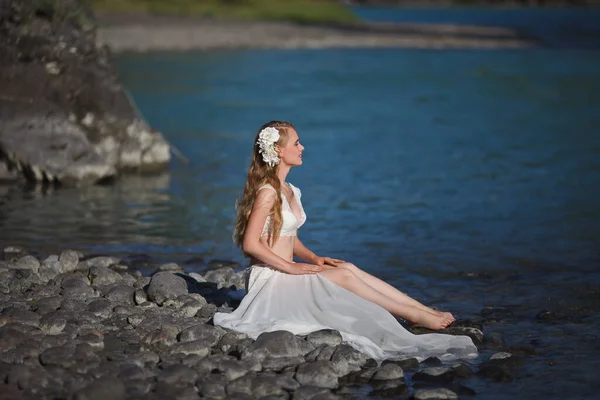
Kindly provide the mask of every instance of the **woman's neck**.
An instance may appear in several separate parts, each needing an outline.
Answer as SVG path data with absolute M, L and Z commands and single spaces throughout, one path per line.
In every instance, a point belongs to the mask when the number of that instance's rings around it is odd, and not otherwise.
M 279 179 L 282 186 L 282 188 L 285 184 L 287 175 L 288 175 L 290 168 L 290 166 L 286 165 L 282 165 L 280 164 L 277 171 L 277 175 Z

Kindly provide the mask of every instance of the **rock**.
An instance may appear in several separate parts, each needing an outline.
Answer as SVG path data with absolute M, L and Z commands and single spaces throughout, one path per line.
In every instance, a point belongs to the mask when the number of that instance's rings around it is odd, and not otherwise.
M 234 275 L 234 270 L 230 267 L 224 267 L 209 271 L 204 274 L 204 279 L 209 282 L 217 283 L 218 288 L 230 286 L 229 281 Z
M 170 272 L 160 272 L 154 275 L 153 275 L 149 285 L 147 293 L 149 299 L 159 305 L 163 304 L 165 300 L 178 298 L 177 296 L 188 293 L 187 284 L 184 279 L 175 275 Z
M 459 326 L 457 327 L 452 327 L 446 328 L 443 332 L 447 334 L 456 335 L 462 335 L 469 336 L 477 346 L 482 344 L 484 339 L 483 333 L 480 329 L 472 327 L 463 327 Z
M 39 327 L 45 334 L 50 335 L 56 335 L 61 333 L 64 329 L 66 325 L 66 319 L 60 317 L 55 315 L 47 315 L 42 317 L 40 321 Z
M 294 393 L 291 400 L 308 400 L 326 398 L 327 396 L 332 394 L 329 389 L 313 386 L 300 386 Z
M 82 389 L 76 392 L 74 396 L 74 400 L 127 400 L 126 388 L 125 385 L 121 380 L 113 378 L 100 378 L 102 379 L 95 380 Z
M 279 396 L 286 395 L 286 392 L 276 383 L 276 379 L 271 377 L 259 376 L 250 373 L 228 383 L 226 391 L 228 395 L 235 398 L 239 398 L 240 395 L 249 395 L 253 398 L 264 398 L 268 396 Z
M 61 272 L 63 273 L 70 272 L 76 270 L 79 262 L 80 256 L 80 252 L 73 250 L 64 250 L 60 255 L 58 261 L 61 266 Z
M 216 328 L 212 326 L 204 324 L 198 324 L 185 329 L 180 332 L 179 337 L 179 342 L 201 341 L 205 343 L 210 347 L 212 347 L 216 345 L 225 332 L 221 329 Z
M 175 263 L 166 263 L 168 264 L 163 264 L 158 267 L 158 271 L 162 271 L 179 272 L 183 272 L 184 270 L 182 267 Z
M 373 376 L 371 380 L 387 380 L 400 379 L 404 379 L 404 373 L 401 367 L 397 365 L 392 363 L 387 363 L 389 364 L 382 365 Z
M 413 376 L 413 380 L 419 381 L 434 382 L 450 382 L 455 376 L 453 369 L 448 367 L 429 367 L 417 372 Z
M 131 305 L 135 304 L 134 300 L 134 296 L 135 288 L 125 285 L 117 285 L 110 289 L 105 297 L 114 303 L 119 303 Z
M 0 27 L 0 43 L 1 51 L 0 84 L 3 95 L 0 100 L 0 163 L 30 180 L 76 185 L 99 182 L 122 172 L 165 170 L 170 158 L 169 146 L 160 133 L 150 128 L 140 115 L 132 99 L 119 82 L 115 69 L 111 67 L 107 49 L 96 45 L 96 29 L 93 17 L 89 9 L 78 0 L 63 0 L 57 2 L 6 0 Z
M 10 264 L 10 268 L 24 270 L 30 270 L 37 274 L 39 270 L 40 266 L 40 262 L 34 257 L 30 255 L 25 255 L 13 263 Z
M 96 297 L 96 295 L 94 291 L 83 278 L 78 278 L 74 277 L 67 280 L 63 281 L 61 286 L 62 288 L 61 295 L 66 298 L 69 298 L 77 300 L 84 300 L 89 298 Z
M 84 261 L 79 262 L 77 266 L 77 270 L 88 270 L 94 267 L 107 268 L 113 265 L 119 264 L 121 261 L 118 257 L 101 256 L 97 256 L 99 257 L 94 257 Z
M 459 396 L 454 392 L 448 389 L 444 388 L 438 388 L 434 389 L 421 389 L 416 391 L 413 396 L 413 400 L 458 400 Z
M 134 293 L 134 303 L 138 305 L 143 303 L 147 301 L 147 296 L 145 291 L 141 289 L 136 289 Z
M 110 285 L 119 282 L 123 280 L 122 276 L 118 273 L 113 271 L 106 267 L 102 266 L 93 266 L 89 268 L 88 277 L 91 286 L 98 287 L 105 285 Z
M 315 347 L 317 347 L 323 344 L 334 347 L 340 345 L 342 341 L 342 337 L 339 331 L 334 330 L 330 329 L 321 330 L 309 333 L 305 339 Z
M 304 357 L 269 357 L 263 360 L 261 363 L 264 370 L 277 371 L 281 371 L 289 367 L 296 366 L 300 364 L 305 362 Z
M 102 298 L 91 301 L 87 306 L 86 310 L 101 318 L 108 318 L 111 314 L 113 309 L 113 305 L 110 300 L 106 299 L 100 299 Z
M 259 335 L 255 342 L 246 349 L 242 355 L 242 359 L 252 359 L 261 361 L 268 357 L 294 357 L 303 356 L 315 348 L 311 344 L 287 331 L 276 331 L 263 333 Z
M 158 380 L 165 382 L 169 384 L 175 384 L 194 385 L 199 375 L 192 369 L 183 365 L 172 365 L 163 369 L 158 376 Z
M 2 251 L 3 255 L 3 259 L 9 262 L 15 261 L 24 256 L 27 255 L 27 251 L 24 247 L 18 246 L 5 246 Z
M 332 389 L 338 387 L 338 378 L 330 361 L 322 360 L 310 362 L 299 365 L 294 378 L 302 385 L 313 386 Z
M 186 355 L 193 354 L 198 355 L 202 357 L 208 356 L 211 352 L 211 347 L 206 343 L 201 340 L 195 340 L 197 341 L 184 342 L 178 343 L 172 346 L 170 350 L 173 353 L 181 353 Z

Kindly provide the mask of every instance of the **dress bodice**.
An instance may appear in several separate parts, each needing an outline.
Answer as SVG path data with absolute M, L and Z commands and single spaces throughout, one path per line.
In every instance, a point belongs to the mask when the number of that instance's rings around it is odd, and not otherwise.
M 306 215 L 302 206 L 301 199 L 301 190 L 289 183 L 287 183 L 291 189 L 293 194 L 293 198 L 292 202 L 295 202 L 296 206 L 296 210 L 293 209 L 286 197 L 282 193 L 282 226 L 280 236 L 296 236 L 298 229 L 306 222 Z M 262 230 L 261 236 L 268 236 L 272 230 L 272 215 L 269 215 L 266 220 Z M 272 185 L 268 184 L 265 184 L 258 189 L 259 191 L 263 189 L 269 189 L 275 191 Z

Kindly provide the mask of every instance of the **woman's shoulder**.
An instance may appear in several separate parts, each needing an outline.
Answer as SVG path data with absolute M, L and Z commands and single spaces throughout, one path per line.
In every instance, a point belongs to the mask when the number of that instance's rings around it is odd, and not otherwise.
M 264 184 L 257 189 L 257 192 L 262 190 L 265 189 L 270 189 L 274 191 L 275 191 L 275 189 L 271 184 L 265 183 L 267 184 Z
M 300 189 L 289 182 L 287 182 L 290 187 L 296 196 L 300 197 L 301 195 L 301 191 Z

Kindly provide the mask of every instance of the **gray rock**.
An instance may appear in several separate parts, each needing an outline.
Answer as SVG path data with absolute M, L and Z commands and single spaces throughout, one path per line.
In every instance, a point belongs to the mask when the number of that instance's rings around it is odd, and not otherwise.
M 61 333 L 64 329 L 66 325 L 66 319 L 60 317 L 56 315 L 47 315 L 42 317 L 40 321 L 39 327 L 45 334 L 50 335 L 56 335 Z
M 361 352 L 346 344 L 342 344 L 337 347 L 331 358 L 332 363 L 335 364 L 345 363 L 359 367 L 362 367 L 367 362 L 368 356 Z
M 89 268 L 88 277 L 91 286 L 98 287 L 100 286 L 113 284 L 119 282 L 123 280 L 122 276 L 118 273 L 106 267 L 100 266 L 94 266 Z
M 125 385 L 121 380 L 113 378 L 102 378 L 92 382 L 82 389 L 81 389 L 74 394 L 74 400 L 126 400 L 127 398 Z
M 324 398 L 327 396 L 332 394 L 329 389 L 314 386 L 310 386 L 301 386 L 293 393 L 292 400 L 310 400 Z
M 134 293 L 134 303 L 138 305 L 143 303 L 147 301 L 148 300 L 147 297 L 146 292 L 142 289 L 136 289 Z
M 248 395 L 252 398 L 262 398 L 268 396 L 276 396 L 285 395 L 286 393 L 276 382 L 275 378 L 258 376 L 252 373 L 249 373 L 241 377 L 228 383 L 227 386 L 227 394 L 231 397 L 235 396 L 236 399 L 241 395 Z
M 201 341 L 205 343 L 210 347 L 212 347 L 216 345 L 225 332 L 221 329 L 216 328 L 212 326 L 204 324 L 198 324 L 185 329 L 180 332 L 179 337 L 179 341 L 184 342 L 197 341 Z
M 448 367 L 429 367 L 415 373 L 412 378 L 417 381 L 436 382 L 450 382 L 455 376 L 453 369 Z
M 70 272 L 76 270 L 79 262 L 80 256 L 80 252 L 73 250 L 64 250 L 60 255 L 58 260 L 60 264 L 62 273 Z
M 163 369 L 159 375 L 158 374 L 158 379 L 169 384 L 174 384 L 179 385 L 181 384 L 194 385 L 198 377 L 197 372 L 190 368 L 183 365 L 172 365 Z
M 61 286 L 62 288 L 61 295 L 66 298 L 69 298 L 77 300 L 83 300 L 91 298 L 96 296 L 94 289 L 89 286 L 86 281 L 83 280 L 83 278 L 78 278 L 74 277 L 64 281 L 63 281 Z
M 33 306 L 33 310 L 39 314 L 42 315 L 50 313 L 58 309 L 60 306 L 63 300 L 62 296 L 51 296 L 38 299 Z
M 173 353 L 181 353 L 186 355 L 193 354 L 198 355 L 204 357 L 208 356 L 211 352 L 211 347 L 206 343 L 200 340 L 195 341 L 185 342 L 174 344 L 170 350 Z
M 175 299 L 177 296 L 188 293 L 187 283 L 184 279 L 169 272 L 160 272 L 154 275 L 153 275 L 149 285 L 147 293 L 149 299 L 159 305 L 161 305 L 168 299 Z
M 299 356 L 297 357 L 269 357 L 263 360 L 261 363 L 265 371 L 266 370 L 277 371 L 281 371 L 286 368 L 298 365 L 305 362 L 304 357 Z
M 227 352 L 231 349 L 235 347 L 240 341 L 244 339 L 248 339 L 248 336 L 246 334 L 239 332 L 231 331 L 225 333 L 220 339 L 215 347 L 223 352 Z
M 437 388 L 435 389 L 421 389 L 416 391 L 413 396 L 414 400 L 458 400 L 459 396 L 454 392 L 446 388 Z
M 64 368 L 68 368 L 73 365 L 75 361 L 72 356 L 75 350 L 74 346 L 67 345 L 59 347 L 55 347 L 44 350 L 40 355 L 39 359 L 41 364 L 46 367 L 51 366 L 56 366 Z
M 261 361 L 268 357 L 302 357 L 315 348 L 311 344 L 287 331 L 275 331 L 260 334 L 256 341 L 246 348 L 242 355 L 242 359 L 248 359 L 250 358 Z
M 475 345 L 481 345 L 485 339 L 481 330 L 473 327 L 461 326 L 457 327 L 450 327 L 443 330 L 443 333 L 454 335 L 462 335 L 469 336 L 473 341 Z
M 87 270 L 93 267 L 98 267 L 107 268 L 113 265 L 118 264 L 122 261 L 116 257 L 104 256 L 100 256 L 98 257 L 94 257 L 84 261 L 79 262 L 77 266 L 77 270 Z
M 29 255 L 25 255 L 9 265 L 10 268 L 17 269 L 23 269 L 30 270 L 37 274 L 39 270 L 40 266 L 40 262 L 33 256 Z
M 299 365 L 294 378 L 302 385 L 333 389 L 338 386 L 338 377 L 330 361 L 322 360 L 310 362 Z
M 101 318 L 108 318 L 111 314 L 113 309 L 113 305 L 110 300 L 106 299 L 99 298 L 90 302 L 86 308 L 86 310 Z
M 199 394 L 204 398 L 213 399 L 224 399 L 228 397 L 226 392 L 225 385 L 221 383 L 206 382 L 199 385 L 198 390 Z
M 203 277 L 206 281 L 211 282 L 217 283 L 218 288 L 230 286 L 229 280 L 233 277 L 235 273 L 232 267 L 224 267 L 218 269 L 212 270 L 205 273 Z
M 382 365 L 372 377 L 373 380 L 382 380 L 403 379 L 404 377 L 404 373 L 401 367 L 397 365 L 392 363 L 387 363 L 389 364 Z
M 207 302 L 203 297 L 199 297 L 203 300 L 202 301 L 194 298 L 191 298 L 182 305 L 178 311 L 177 315 L 182 317 L 187 318 L 195 316 L 207 303 Z M 188 296 L 183 295 L 186 297 Z
M 131 305 L 135 305 L 134 299 L 134 295 L 135 289 L 129 286 L 125 285 L 117 285 L 109 290 L 107 294 L 106 293 L 106 298 L 115 303 L 121 303 Z
M 163 264 L 158 267 L 158 271 L 162 271 L 179 272 L 183 272 L 184 270 L 182 267 L 175 263 L 166 263 L 168 264 Z
M 47 282 L 57 277 L 62 271 L 62 266 L 59 261 L 49 260 L 47 259 L 42 262 L 40 267 L 38 273 L 42 281 Z
M 331 329 L 318 330 L 320 331 L 311 332 L 305 339 L 314 346 L 317 347 L 323 344 L 334 347 L 340 345 L 342 341 L 342 337 L 339 331 Z

